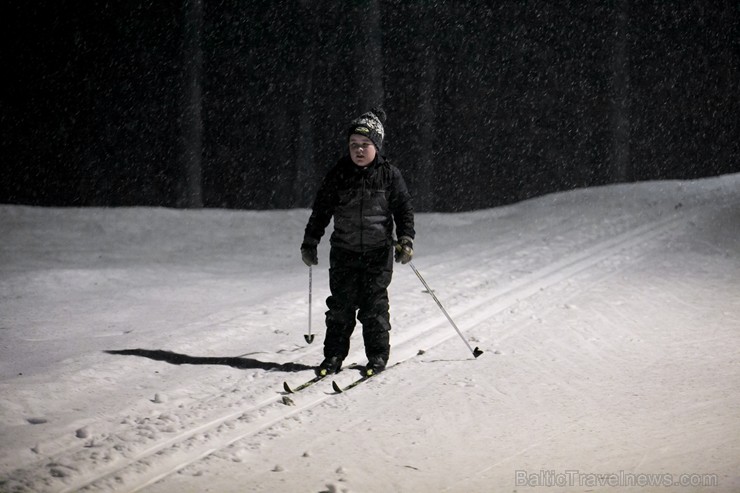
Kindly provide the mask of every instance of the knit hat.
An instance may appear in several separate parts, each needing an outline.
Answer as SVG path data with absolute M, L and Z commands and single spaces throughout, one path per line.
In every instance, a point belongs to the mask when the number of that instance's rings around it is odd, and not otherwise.
M 348 133 L 348 137 L 353 134 L 357 134 L 367 137 L 372 141 L 378 152 L 380 152 L 382 147 L 384 136 L 384 124 L 386 117 L 384 110 L 379 107 L 375 107 L 352 121 Z

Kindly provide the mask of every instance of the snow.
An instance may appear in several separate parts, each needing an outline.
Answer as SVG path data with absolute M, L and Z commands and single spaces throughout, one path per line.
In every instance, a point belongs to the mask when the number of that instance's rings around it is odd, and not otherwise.
M 153 208 L 71 209 L 0 206 L 0 491 L 48 492 L 316 492 L 665 491 L 666 486 L 645 486 L 638 481 L 694 481 L 676 491 L 740 492 L 740 188 L 740 174 L 700 180 L 640 183 L 570 191 L 495 209 L 455 214 L 417 214 L 416 265 L 472 346 L 486 351 L 475 359 L 409 268 L 397 264 L 391 289 L 392 368 L 344 395 L 334 395 L 327 381 L 285 399 L 282 381 L 297 385 L 310 378 L 321 357 L 324 300 L 328 293 L 326 241 L 319 246 L 320 264 L 313 271 L 313 327 L 317 341 L 307 346 L 308 276 L 297 252 L 309 211 L 170 210 Z M 359 327 L 347 363 L 365 363 Z M 359 375 L 349 368 L 335 377 L 343 385 Z

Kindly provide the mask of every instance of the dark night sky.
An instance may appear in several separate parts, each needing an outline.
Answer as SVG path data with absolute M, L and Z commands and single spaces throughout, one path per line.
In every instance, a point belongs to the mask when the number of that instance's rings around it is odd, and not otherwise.
M 557 190 L 631 180 L 701 177 L 740 171 L 738 148 L 740 11 L 735 2 L 678 1 L 550 2 L 356 1 L 203 1 L 202 48 L 202 191 L 204 206 L 255 209 L 306 207 L 325 171 L 340 157 L 347 122 L 375 102 L 382 102 L 387 112 L 388 156 L 400 167 L 423 210 L 463 210 L 494 206 Z M 0 62 L 5 76 L 1 119 L 3 175 L 0 203 L 75 206 L 182 205 L 183 181 L 181 116 L 184 90 L 183 5 L 178 1 L 10 2 L 2 6 L 3 44 Z M 615 101 L 621 86 L 628 96 L 628 169 L 621 175 L 615 157 Z M 620 41 L 626 46 L 627 61 L 619 87 L 614 61 Z M 372 94 L 371 77 L 383 83 L 379 94 Z M 378 56 L 370 60 L 373 39 L 380 40 Z M 625 32 L 618 32 L 620 11 L 626 14 Z M 380 16 L 377 26 L 367 22 L 374 11 Z

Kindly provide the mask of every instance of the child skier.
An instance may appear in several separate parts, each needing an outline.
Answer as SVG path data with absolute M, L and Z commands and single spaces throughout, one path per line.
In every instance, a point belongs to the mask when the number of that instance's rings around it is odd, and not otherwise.
M 304 263 L 309 266 L 318 264 L 317 247 L 332 217 L 334 221 L 334 229 L 330 239 L 330 262 L 329 271 L 331 295 L 327 298 L 326 333 L 324 344 L 324 359 L 316 371 L 321 375 L 338 372 L 349 351 L 350 337 L 358 320 L 362 323 L 365 352 L 368 359 L 366 371 L 376 373 L 384 370 L 388 361 L 390 346 L 389 341 L 390 321 L 387 289 L 391 281 L 394 255 L 397 262 L 408 263 L 413 255 L 414 215 L 410 196 L 400 171 L 380 154 L 383 145 L 385 113 L 381 108 L 374 108 L 351 122 L 347 135 L 349 154 L 341 158 L 325 177 L 318 191 L 305 231 L 301 252 Z M 395 248 L 393 237 L 394 223 L 399 247 Z

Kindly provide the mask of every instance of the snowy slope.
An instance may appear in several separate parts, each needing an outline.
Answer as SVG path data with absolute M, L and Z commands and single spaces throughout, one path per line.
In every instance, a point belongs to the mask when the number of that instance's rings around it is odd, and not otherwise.
M 472 345 L 486 351 L 478 360 L 472 356 L 408 267 L 397 265 L 391 290 L 392 369 L 344 395 L 334 395 L 325 381 L 283 402 L 282 382 L 301 383 L 320 359 L 328 247 L 320 245 L 320 265 L 314 269 L 313 327 L 318 341 L 306 346 L 308 278 L 297 249 L 309 211 L 178 211 L 162 209 L 49 209 L 0 205 L 0 491 L 295 492 L 343 491 L 370 492 L 609 491 L 665 491 L 667 482 L 694 482 L 675 491 L 740 492 L 740 217 L 740 174 L 697 181 L 630 184 L 555 194 L 507 207 L 461 214 L 419 214 L 415 263 Z M 356 337 L 348 362 L 365 363 L 360 337 Z M 341 384 L 353 380 L 358 374 L 349 369 L 336 377 Z

